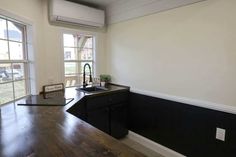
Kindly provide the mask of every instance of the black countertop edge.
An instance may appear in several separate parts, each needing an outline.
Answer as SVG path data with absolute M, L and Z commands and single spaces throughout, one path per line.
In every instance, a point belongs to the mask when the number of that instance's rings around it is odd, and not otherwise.
M 126 88 L 130 90 L 130 87 L 125 85 L 121 85 L 114 83 L 109 83 L 109 85 L 119 86 L 120 87 Z
M 92 93 L 91 91 L 91 93 L 80 90 L 77 90 L 75 89 L 79 87 L 72 87 L 66 88 L 65 93 L 66 94 L 68 94 L 69 91 L 75 92 L 74 94 L 74 100 L 69 103 L 68 104 L 64 106 L 64 111 L 66 111 L 70 109 L 70 108 L 84 100 L 89 97 L 93 97 L 102 96 L 113 93 L 113 94 L 118 93 L 124 91 L 130 91 L 130 87 L 116 84 L 110 83 L 109 84 L 105 86 L 108 90 L 104 91 L 96 92 Z M 73 96 L 71 95 L 70 95 L 71 99 Z

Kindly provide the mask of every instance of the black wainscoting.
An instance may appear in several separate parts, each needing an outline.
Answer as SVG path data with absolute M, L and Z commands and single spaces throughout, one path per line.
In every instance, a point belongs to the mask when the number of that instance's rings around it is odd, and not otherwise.
M 236 157 L 236 115 L 199 107 L 162 99 L 143 95 L 134 93 L 130 93 L 129 114 L 129 130 L 141 135 L 182 154 L 189 157 Z M 216 131 L 216 127 L 218 127 L 226 129 L 226 141 L 224 142 L 215 139 Z

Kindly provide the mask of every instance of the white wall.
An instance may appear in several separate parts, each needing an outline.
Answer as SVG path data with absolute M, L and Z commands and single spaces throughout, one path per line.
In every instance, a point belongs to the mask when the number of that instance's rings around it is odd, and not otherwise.
M 53 80 L 52 83 L 56 83 L 63 82 L 63 64 L 62 59 L 63 55 L 62 48 L 62 40 L 61 36 L 62 34 L 62 30 L 68 31 L 87 32 L 93 32 L 93 30 L 86 29 L 78 27 L 72 26 L 68 28 L 62 25 L 58 26 L 53 26 L 49 24 L 48 19 L 48 13 L 47 0 L 0 0 L 0 9 L 7 11 L 13 14 L 26 19 L 32 23 L 34 28 L 34 33 L 33 31 L 34 38 L 34 42 L 35 58 L 37 81 L 36 85 L 37 91 L 41 91 L 42 86 L 49 83 Z M 104 50 L 104 40 L 105 34 L 101 31 L 95 32 L 98 40 L 97 43 L 97 55 L 96 62 L 98 66 L 97 73 L 103 73 L 104 65 L 104 54 L 103 56 Z
M 227 105 L 236 106 L 236 99 L 235 95 L 236 91 L 236 43 L 236 17 L 235 0 L 208 0 L 202 2 L 164 12 L 109 26 L 107 37 L 107 70 L 113 77 L 114 82 L 122 84 L 129 85 L 133 88 L 154 92 L 190 98 L 218 103 Z
M 96 48 L 97 46 L 96 55 L 96 72 L 97 74 L 104 73 L 105 65 L 104 61 L 105 59 L 105 48 L 104 44 L 105 40 L 105 34 L 102 30 L 96 31 L 98 30 L 89 29 L 66 25 L 60 25 L 58 26 L 50 25 L 48 21 L 48 5 L 47 0 L 43 0 L 43 12 L 44 24 L 43 28 L 44 28 L 43 32 L 45 33 L 44 38 L 44 44 L 45 48 L 44 50 L 46 63 L 48 64 L 46 72 L 46 79 L 44 79 L 45 83 L 50 83 L 50 79 L 56 81 L 53 83 L 62 82 L 63 82 L 62 77 L 63 79 L 64 71 L 64 63 L 61 61 L 63 60 L 62 43 L 62 32 L 78 32 L 92 34 L 96 36 Z M 69 27 L 71 28 L 66 28 Z

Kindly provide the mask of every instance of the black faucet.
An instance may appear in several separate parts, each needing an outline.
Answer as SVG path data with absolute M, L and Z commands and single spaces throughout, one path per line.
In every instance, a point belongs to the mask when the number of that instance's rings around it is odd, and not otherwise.
M 83 71 L 83 88 L 84 88 L 88 85 L 85 80 L 85 74 L 86 76 L 85 71 L 86 66 L 90 67 L 89 68 L 90 76 L 89 74 L 90 77 L 89 82 L 92 82 L 92 76 L 91 71 L 91 67 L 87 62 L 84 66 Z

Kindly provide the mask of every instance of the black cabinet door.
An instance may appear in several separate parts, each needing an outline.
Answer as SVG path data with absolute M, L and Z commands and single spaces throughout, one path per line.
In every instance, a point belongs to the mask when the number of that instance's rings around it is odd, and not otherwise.
M 109 134 L 109 108 L 105 107 L 107 108 L 102 108 L 87 112 L 87 122 L 97 128 Z
M 123 103 L 125 104 L 112 105 L 110 109 L 110 135 L 116 138 L 121 138 L 128 134 L 127 123 L 127 104 Z

